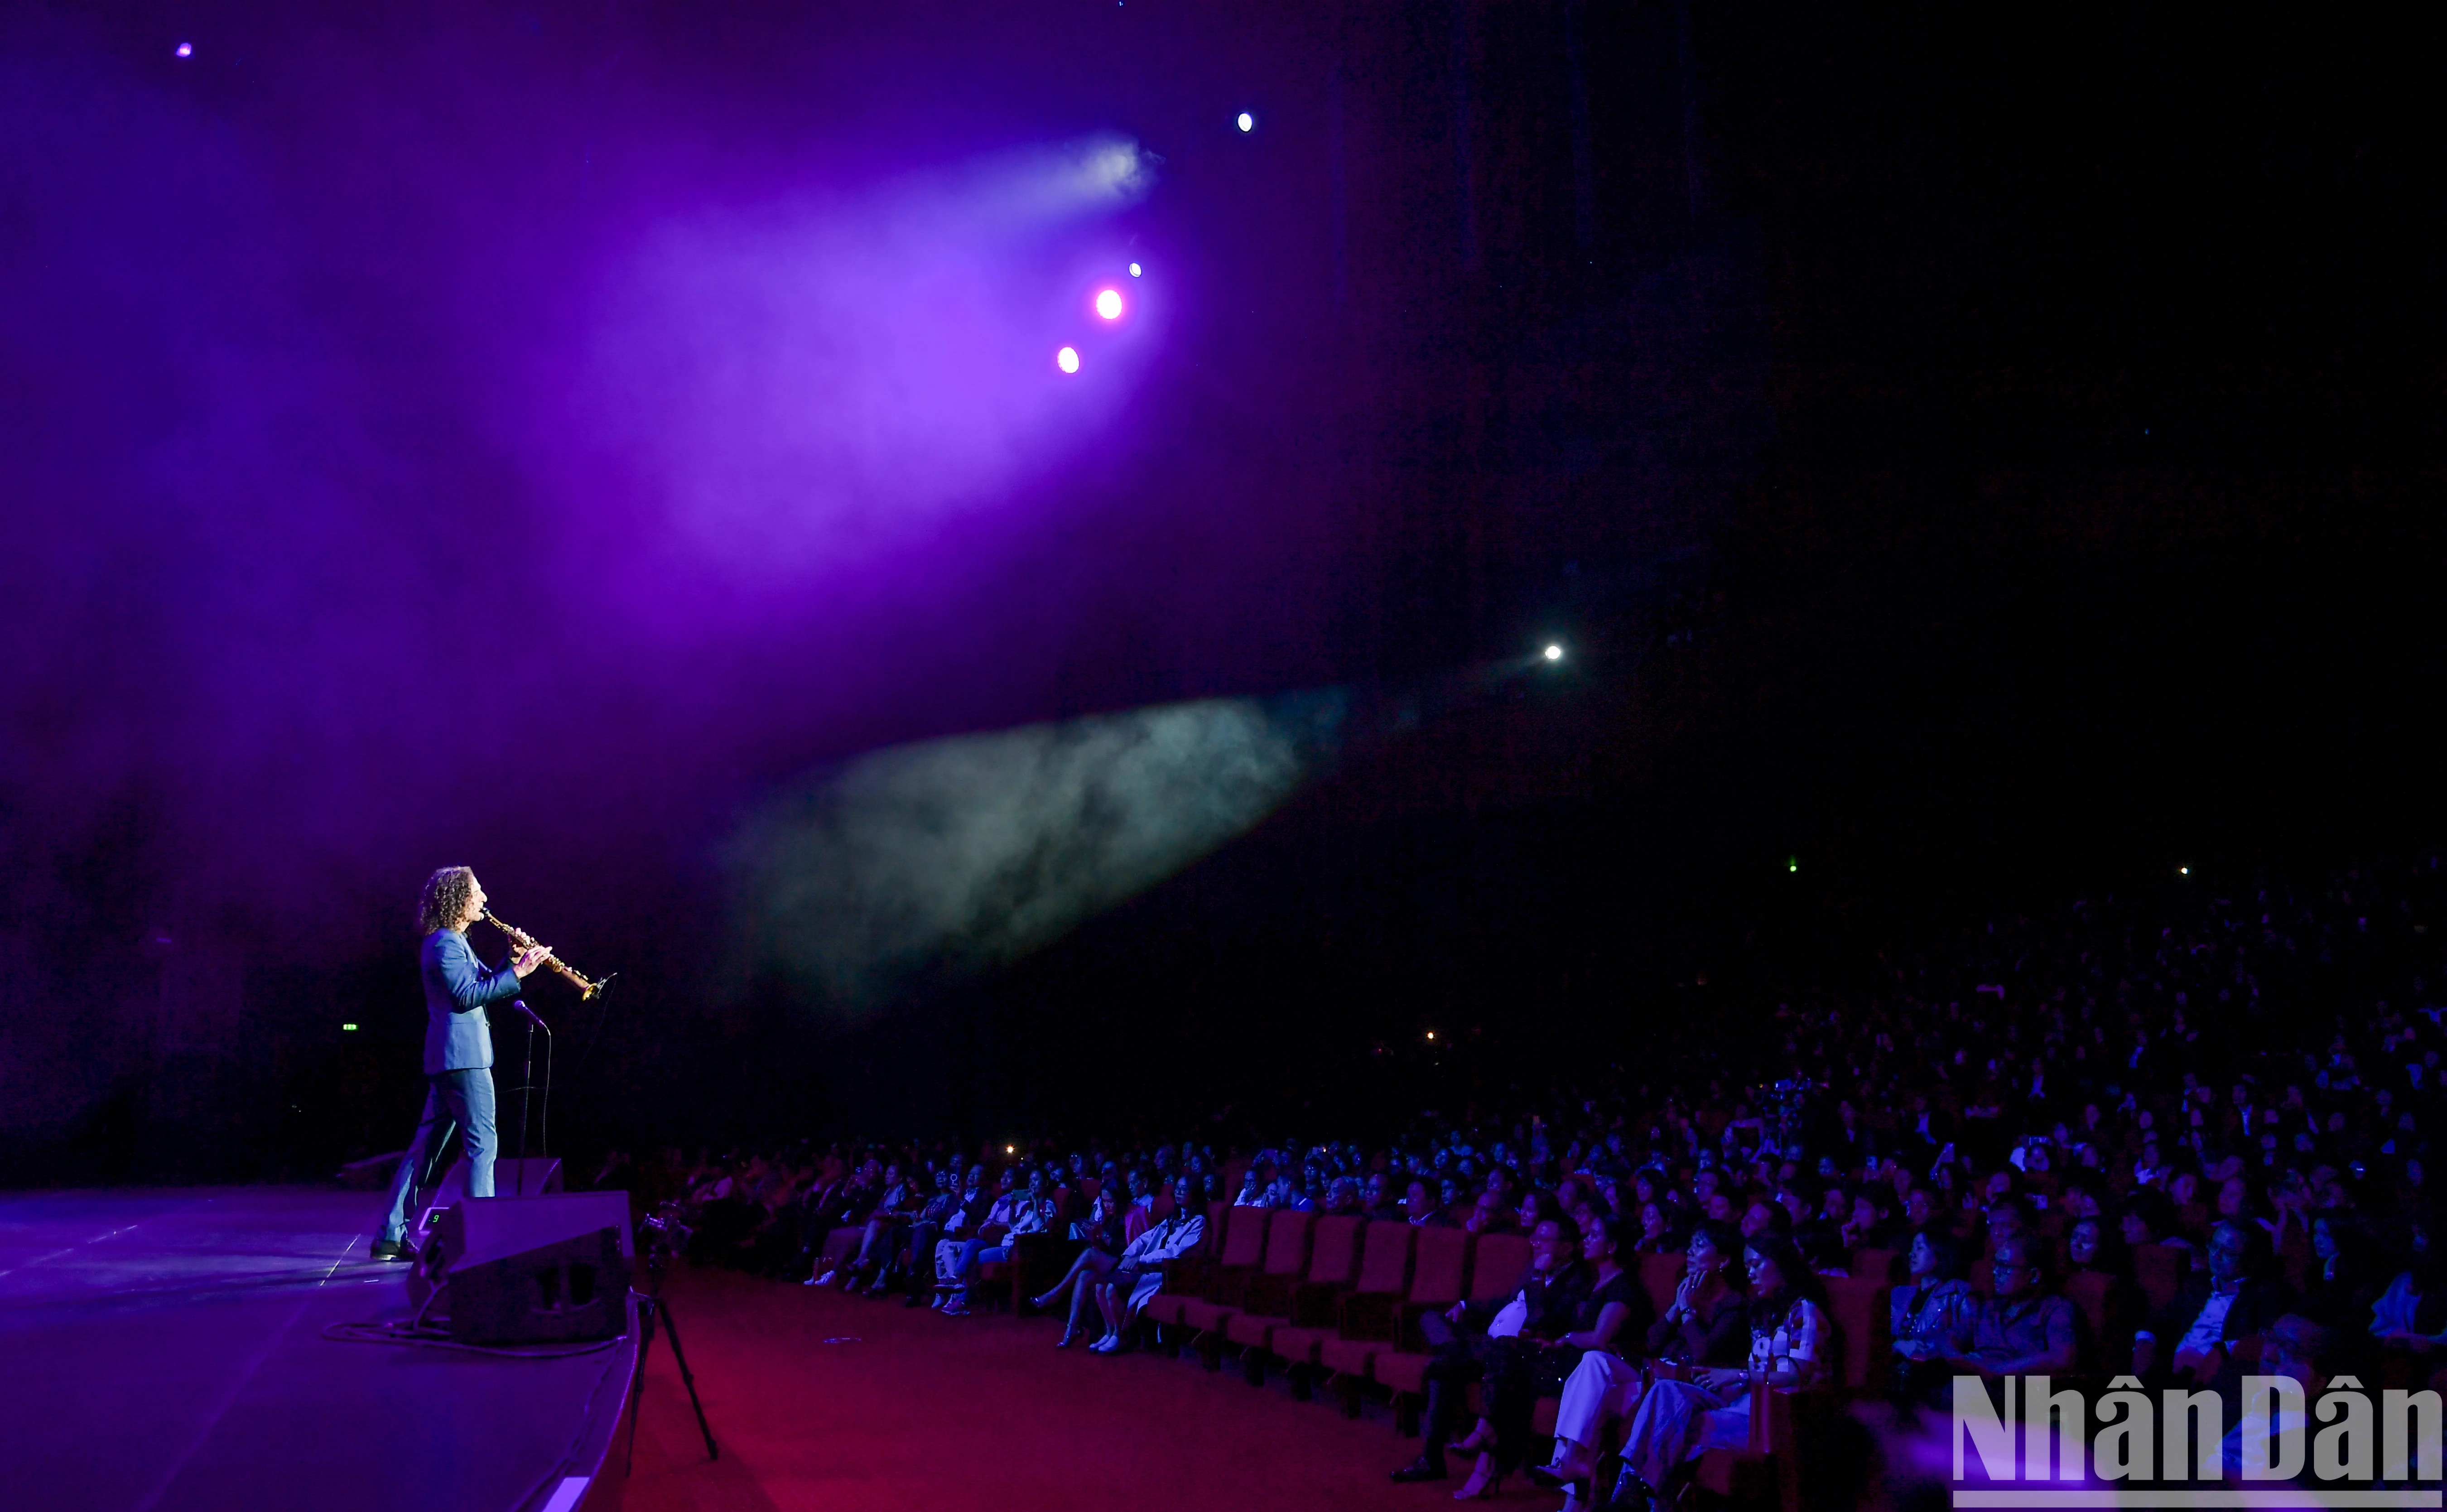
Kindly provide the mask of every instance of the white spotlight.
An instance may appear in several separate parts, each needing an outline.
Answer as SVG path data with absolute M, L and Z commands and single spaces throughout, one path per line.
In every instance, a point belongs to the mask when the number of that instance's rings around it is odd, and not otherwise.
M 1250 112 L 1244 111 L 1239 114 L 1236 119 L 1236 125 L 1242 133 L 1246 134 L 1254 131 L 1255 118 Z
M 1080 356 L 1074 348 L 1066 346 L 1057 350 L 1055 360 L 1058 368 L 1066 374 L 1075 374 L 1080 369 Z
M 1123 312 L 1123 301 L 1117 291 L 1108 289 L 1098 293 L 1094 300 L 1094 307 L 1099 316 L 1109 321 L 1118 319 Z
M 1129 274 L 1134 278 L 1142 276 L 1143 273 L 1142 264 L 1132 260 L 1128 266 Z
M 1545 659 L 1551 663 L 1560 661 L 1565 653 L 1560 644 L 1549 643 L 1544 650 L 1543 654 Z

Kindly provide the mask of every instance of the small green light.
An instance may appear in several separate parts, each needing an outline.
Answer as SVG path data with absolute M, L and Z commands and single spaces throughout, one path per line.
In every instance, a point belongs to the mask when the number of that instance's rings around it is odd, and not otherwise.
M 1788 858 L 1788 873 L 1798 873 L 1798 860 L 1797 855 Z
M 344 1031 L 356 1031 L 359 1027 L 356 1023 L 351 1022 L 346 1022 L 341 1027 Z

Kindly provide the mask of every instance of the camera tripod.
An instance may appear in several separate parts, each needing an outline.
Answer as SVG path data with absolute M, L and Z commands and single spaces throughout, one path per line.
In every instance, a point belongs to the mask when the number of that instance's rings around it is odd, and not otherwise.
M 674 1314 L 660 1295 L 668 1253 L 660 1226 L 651 1219 L 642 1226 L 649 1237 L 642 1257 L 651 1290 L 631 1290 L 638 1310 L 640 1343 L 630 1404 L 631 1430 L 624 1466 L 624 1476 L 632 1470 L 646 1372 L 658 1319 L 670 1335 L 671 1349 L 682 1377 L 711 1460 L 718 1460 L 719 1452 L 686 1358 Z

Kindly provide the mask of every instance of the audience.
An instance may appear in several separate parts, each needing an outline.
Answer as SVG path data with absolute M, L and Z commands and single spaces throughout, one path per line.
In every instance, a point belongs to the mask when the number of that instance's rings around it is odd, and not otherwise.
M 984 1160 L 939 1145 L 613 1155 L 598 1182 L 678 1205 L 694 1230 L 692 1259 L 882 1294 L 905 1265 L 912 1306 L 930 1283 L 944 1315 L 965 1315 L 985 1266 L 1026 1264 L 1072 1345 L 1093 1307 L 1103 1325 L 1094 1352 L 1126 1350 L 1168 1271 L 1201 1250 L 1210 1202 L 1527 1237 L 1535 1258 L 1498 1308 L 1428 1314 L 1427 1441 L 1398 1480 L 1439 1480 L 1465 1385 L 1480 1384 L 1487 1415 L 1451 1448 L 1479 1455 L 1464 1492 L 1484 1493 L 1529 1459 L 1529 1404 L 1561 1395 L 1548 1483 L 1587 1482 L 1607 1422 L 1628 1416 L 1625 1494 L 1668 1498 L 1704 1447 L 1744 1440 L 1751 1368 L 1786 1386 L 1825 1380 L 1836 1349 L 1821 1277 L 1884 1279 L 1897 1251 L 1909 1270 L 1891 1296 L 1892 1356 L 1868 1371 L 1899 1404 L 1925 1403 L 1953 1371 L 2134 1373 L 2225 1390 L 2273 1357 L 2306 1371 L 2359 1346 L 2390 1351 L 2397 1379 L 2428 1381 L 2447 1336 L 2447 1272 L 2426 1185 L 2447 1049 L 2447 872 L 2431 857 L 2413 866 L 2356 867 L 2311 887 L 2267 879 L 1980 919 L 1952 934 L 1885 941 L 1865 968 L 1756 984 L 1701 1014 L 1644 1014 L 1619 1043 L 1584 1045 L 1583 1073 L 1349 1141 L 1235 1146 L 1219 1120 L 1183 1143 L 997 1146 Z M 1639 1261 L 1674 1254 L 1684 1266 L 1671 1303 L 1652 1323 Z

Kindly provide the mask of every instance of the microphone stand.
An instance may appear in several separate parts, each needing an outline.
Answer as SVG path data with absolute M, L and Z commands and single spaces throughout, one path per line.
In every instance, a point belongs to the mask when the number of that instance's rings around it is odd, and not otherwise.
M 547 1035 L 547 1053 L 549 1061 L 551 1030 L 521 997 L 513 1000 L 511 1006 L 526 1019 L 527 1027 L 524 1068 L 522 1072 L 522 1125 L 518 1158 L 519 1169 L 514 1195 L 522 1197 L 526 1157 L 526 1140 L 533 1089 L 533 1053 L 535 1030 L 541 1027 Z M 548 1140 L 542 1153 L 548 1156 Z M 548 1098 L 545 1116 L 548 1121 Z

